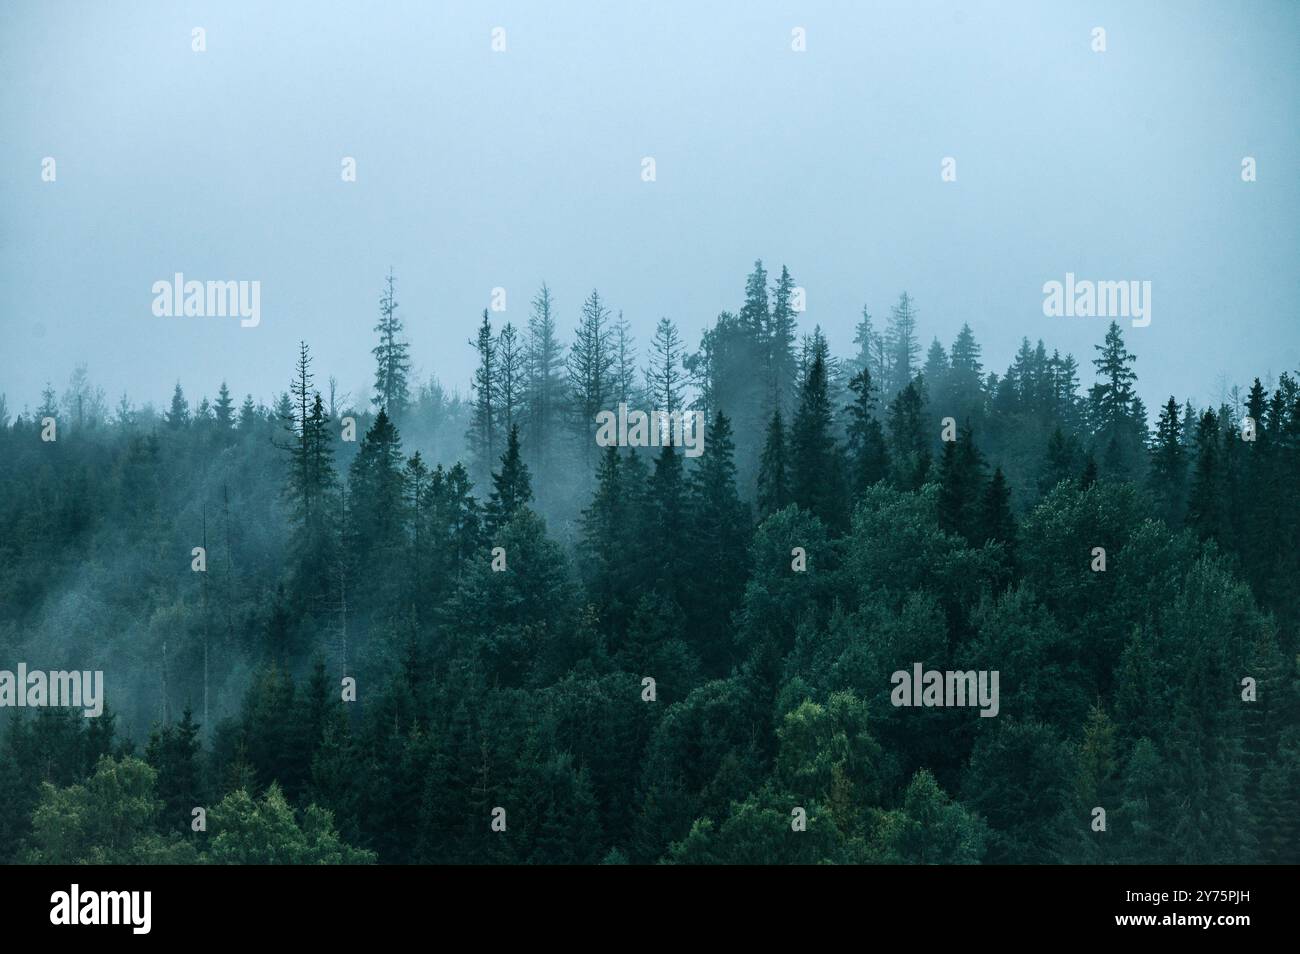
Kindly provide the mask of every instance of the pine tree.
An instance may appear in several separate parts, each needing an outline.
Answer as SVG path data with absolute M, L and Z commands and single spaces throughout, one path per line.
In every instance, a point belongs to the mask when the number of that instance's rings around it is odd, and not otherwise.
M 51 383 L 47 381 L 46 385 L 42 392 L 42 402 L 37 412 L 38 417 L 57 417 L 58 411 L 57 393 L 53 388 Z M 188 416 L 188 404 L 185 409 Z M 175 404 L 175 397 L 173 397 L 173 407 Z M 178 392 L 180 387 L 178 381 L 177 386 Z M 177 424 L 172 426 L 181 426 Z
M 400 436 L 396 427 L 382 408 L 361 442 L 349 468 L 349 495 L 352 511 L 354 566 L 362 566 L 366 557 L 373 554 L 392 562 L 403 548 L 405 522 L 404 463 Z M 389 566 L 372 564 L 370 568 L 376 579 L 382 578 Z
M 548 288 L 544 283 L 533 301 L 529 322 L 526 354 L 528 378 L 526 392 L 527 416 L 528 421 L 526 445 L 543 481 L 551 466 L 554 442 L 561 423 L 564 405 L 564 350 L 557 336 L 552 299 Z
M 867 369 L 878 385 L 884 380 L 877 360 L 882 348 L 880 341 L 881 335 L 875 331 L 872 317 L 864 304 L 861 317 L 855 328 L 854 343 L 859 349 L 848 362 L 847 370 L 851 379 L 863 369 Z
M 790 477 L 787 452 L 788 446 L 779 407 L 774 413 L 769 424 L 758 476 L 758 507 L 760 515 L 765 517 L 788 506 L 793 500 L 790 487 Z
M 654 588 L 659 594 L 680 604 L 684 595 L 684 582 L 681 571 L 688 563 L 689 545 L 686 540 L 689 505 L 682 458 L 672 444 L 663 446 L 655 459 L 655 464 L 649 487 L 649 503 L 652 519 L 650 526 L 655 527 L 655 537 L 649 553 L 651 560 L 650 579 Z
M 930 465 L 929 443 L 924 432 L 923 414 L 925 402 L 923 389 L 918 382 L 910 382 L 898 393 L 890 405 L 888 415 L 888 428 L 890 440 L 890 456 L 894 482 L 902 489 L 918 489 L 925 481 Z
M 699 620 L 703 632 L 695 640 L 701 657 L 716 671 L 722 668 L 732 612 L 739 604 L 745 582 L 750 521 L 749 507 L 738 496 L 735 479 L 734 450 L 730 420 L 719 411 L 710 427 L 707 449 L 690 478 L 691 514 L 688 532 L 692 565 L 688 618 Z
M 747 279 L 745 287 L 745 302 L 738 316 L 741 325 L 755 341 L 766 341 L 769 336 L 770 319 L 767 274 L 760 259 L 756 260 L 752 271 Z
M 983 542 L 977 539 L 982 528 L 980 511 L 983 487 L 982 460 L 968 425 L 963 427 L 955 441 L 945 441 L 939 465 L 939 520 L 941 528 L 948 532 L 960 535 L 976 545 Z
M 950 385 L 949 392 L 953 400 L 956 419 L 977 422 L 980 416 L 976 411 L 982 411 L 983 393 L 983 368 L 980 360 L 981 350 L 969 325 L 964 323 L 950 349 Z
M 256 424 L 258 420 L 258 413 L 251 394 L 247 394 L 241 406 L 239 417 L 239 428 L 242 433 L 248 433 Z
M 1184 500 L 1186 476 L 1186 455 L 1181 439 L 1180 408 L 1172 395 L 1162 410 L 1157 422 L 1155 443 L 1151 453 L 1150 485 L 1159 507 L 1160 514 L 1169 526 L 1177 526 L 1185 508 Z
M 1219 437 L 1219 419 L 1213 411 L 1207 409 L 1202 416 L 1198 425 L 1196 437 L 1196 457 L 1191 488 L 1189 494 L 1186 522 L 1203 538 L 1220 536 L 1224 530 L 1223 521 L 1222 502 L 1224 494 Z
M 681 409 L 684 372 L 681 366 L 682 344 L 675 324 L 667 318 L 660 318 L 652 345 L 652 364 L 645 369 L 646 387 L 655 411 L 661 411 L 669 414 Z
M 496 373 L 497 402 L 499 409 L 498 419 L 501 430 L 507 433 L 522 420 L 525 391 L 525 373 L 523 348 L 518 339 L 518 335 L 513 325 L 507 321 L 498 335 L 495 347 L 497 368 Z
M 486 476 L 497 457 L 499 422 L 498 408 L 500 383 L 498 378 L 497 349 L 492 333 L 488 310 L 484 308 L 477 341 L 470 341 L 470 345 L 477 350 L 479 362 L 473 378 L 472 387 L 474 397 L 471 423 L 467 438 L 477 473 Z
M 1094 346 L 1100 354 L 1093 362 L 1099 380 L 1092 388 L 1089 395 L 1089 415 L 1094 436 L 1108 452 L 1108 469 L 1121 475 L 1127 474 L 1135 449 L 1134 444 L 1141 445 L 1136 433 L 1140 427 L 1144 436 L 1145 422 L 1138 419 L 1134 386 L 1137 376 L 1131 368 L 1137 356 L 1127 352 L 1119 326 L 1112 320 L 1102 345 Z
M 883 428 L 876 415 L 877 401 L 874 383 L 868 368 L 863 366 L 848 384 L 855 398 L 847 408 L 848 420 L 847 431 L 851 489 L 855 495 L 860 494 L 870 486 L 888 475 L 889 461 Z
M 178 380 L 171 401 L 170 408 L 166 416 L 166 421 L 169 428 L 174 429 L 180 429 L 188 426 L 191 420 L 190 407 Z M 44 416 L 47 412 L 43 408 L 40 413 Z
M 1098 479 L 1098 471 L 1094 453 L 1092 448 L 1089 448 L 1086 455 L 1084 468 L 1079 481 L 1080 490 L 1086 491 L 1096 484 Z
M 397 314 L 398 303 L 395 298 L 394 288 L 395 280 L 391 270 L 386 279 L 386 289 L 380 300 L 380 319 L 374 329 L 379 336 L 379 342 L 372 351 L 377 363 L 373 405 L 387 412 L 389 418 L 395 422 L 401 419 L 409 403 L 409 375 L 410 371 L 409 344 L 403 339 L 403 321 Z
M 215 404 L 215 419 L 221 433 L 227 433 L 234 425 L 234 413 L 233 400 L 227 385 L 223 379 L 219 391 L 218 398 Z
M 595 289 L 583 304 L 581 319 L 569 354 L 567 367 L 569 386 L 573 400 L 573 430 L 585 461 L 590 462 L 594 442 L 592 437 L 597 412 L 607 409 L 615 385 L 613 374 L 615 357 L 612 346 L 612 330 L 609 324 L 609 312 Z
M 976 541 L 991 540 L 1005 544 L 1010 553 L 1014 554 L 1017 535 L 1017 526 L 1011 507 L 1011 494 L 1000 466 L 998 466 L 984 491 L 981 503 Z
M 1067 438 L 1061 427 L 1057 424 L 1049 439 L 1046 454 L 1037 483 L 1039 496 L 1045 496 L 1063 480 L 1072 480 L 1078 468 L 1078 442 L 1072 435 Z
M 769 399 L 771 406 L 787 413 L 793 408 L 797 394 L 796 365 L 794 347 L 796 336 L 796 315 L 793 304 L 794 283 L 787 268 L 783 264 L 780 277 L 774 287 L 770 323 L 768 364 L 769 386 Z
M 630 330 L 630 324 L 620 311 L 614 327 L 614 342 L 613 349 L 615 358 L 613 368 L 614 382 L 613 403 L 623 403 L 631 407 L 637 403 L 636 370 L 636 357 L 635 342 Z
M 529 471 L 521 458 L 517 424 L 511 427 L 507 442 L 507 448 L 501 459 L 501 472 L 492 474 L 493 488 L 486 510 L 488 532 L 494 533 L 506 524 L 516 513 L 533 499 Z
M 907 293 L 903 292 L 892 309 L 885 336 L 885 342 L 889 358 L 889 384 L 887 394 L 894 394 L 906 387 L 917 372 L 920 353 L 920 346 L 916 336 L 916 314 L 912 301 Z
M 949 369 L 948 356 L 937 337 L 933 340 L 928 352 L 925 364 L 922 372 L 933 406 L 943 409 L 946 414 L 951 413 L 955 410 L 952 405 L 949 387 Z
M 629 555 L 626 545 L 630 518 L 622 462 L 618 448 L 609 445 L 602 454 L 597 473 L 595 492 L 589 506 L 582 512 L 580 549 L 584 559 L 588 590 L 603 615 L 621 632 L 630 610 L 625 601 L 628 595 L 623 584 L 629 569 Z
M 841 486 L 840 453 L 832 434 L 833 418 L 827 386 L 827 370 L 821 354 L 817 352 L 814 357 L 802 390 L 800 404 L 793 423 L 790 438 L 790 491 L 794 502 L 832 526 L 839 526 L 846 515 Z

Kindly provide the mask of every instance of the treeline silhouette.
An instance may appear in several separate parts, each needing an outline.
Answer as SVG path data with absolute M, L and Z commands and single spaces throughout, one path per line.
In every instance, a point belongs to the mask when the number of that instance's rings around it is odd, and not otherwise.
M 414 380 L 392 275 L 380 300 L 373 395 L 359 402 L 317 383 L 309 346 L 301 344 L 289 387 L 270 408 L 221 390 L 192 409 L 179 382 L 167 411 L 108 404 L 80 367 L 61 398 L 48 386 L 39 409 L 11 419 L 0 398 L 0 667 L 104 670 L 108 710 L 99 720 L 57 710 L 0 710 L 0 858 L 9 862 L 515 862 L 1294 863 L 1300 860 L 1300 575 L 1300 387 L 1290 373 L 1204 408 L 1171 396 L 1151 428 L 1122 330 L 1112 322 L 1090 361 L 1097 382 L 1082 392 L 1077 360 L 1026 340 L 1002 376 L 986 370 L 972 329 L 921 354 L 915 303 L 904 293 L 880 328 L 864 309 L 850 356 L 835 357 L 819 328 L 799 334 L 796 284 L 785 267 L 773 282 L 757 262 L 738 311 L 722 313 L 690 352 L 672 320 L 660 320 L 642 367 L 626 321 L 592 291 L 566 346 L 551 291 L 542 286 L 523 329 L 484 313 L 474 339 L 479 364 L 467 400 Z M 623 403 L 646 410 L 697 409 L 707 422 L 703 456 L 688 461 L 679 448 L 597 447 L 595 414 Z M 929 668 L 1000 671 L 1000 710 L 893 707 L 890 675 L 920 662 Z M 45 417 L 57 421 L 57 440 L 41 440 Z

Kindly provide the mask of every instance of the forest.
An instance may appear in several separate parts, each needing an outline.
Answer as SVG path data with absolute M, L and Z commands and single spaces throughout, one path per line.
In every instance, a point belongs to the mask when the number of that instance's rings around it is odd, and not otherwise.
M 1027 337 L 1004 372 L 987 368 L 974 330 L 923 346 L 918 303 L 905 292 L 881 319 L 862 311 L 852 346 L 834 354 L 820 327 L 800 327 L 795 278 L 754 263 L 737 310 L 720 313 L 692 347 L 667 317 L 640 350 L 625 317 L 596 292 L 562 308 L 543 284 L 519 327 L 486 309 L 470 326 L 478 366 L 467 395 L 415 377 L 394 275 L 383 281 L 373 323 L 374 387 L 355 398 L 314 362 L 310 341 L 283 357 L 287 390 L 241 401 L 222 380 L 178 383 L 166 408 L 110 400 L 79 366 L 61 393 L 50 383 L 36 409 L 0 407 L 0 668 L 102 670 L 105 711 L 0 708 L 0 859 L 7 863 L 546 864 L 1075 864 L 1300 862 L 1300 382 L 1294 372 L 1226 385 L 1212 407 L 1173 394 L 1152 413 L 1137 394 L 1140 331 L 1098 321 L 1095 351 L 1078 359 Z M 914 667 L 998 672 L 1001 697 L 993 718 L 972 707 L 894 705 L 890 674 Z M 620 407 L 699 412 L 703 448 L 599 446 L 595 421 Z M 466 348 L 464 323 L 445 347 Z

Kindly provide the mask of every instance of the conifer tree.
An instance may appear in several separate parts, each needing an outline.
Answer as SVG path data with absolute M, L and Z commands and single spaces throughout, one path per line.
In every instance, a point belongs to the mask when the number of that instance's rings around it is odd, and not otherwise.
M 645 369 L 646 388 L 654 410 L 670 413 L 681 409 L 684 374 L 681 364 L 683 350 L 681 340 L 675 324 L 667 318 L 660 318 L 652 344 L 652 364 Z
M 1044 497 L 1063 480 L 1072 480 L 1078 469 L 1079 452 L 1076 439 L 1072 436 L 1067 438 L 1061 427 L 1057 424 L 1054 428 L 1048 443 L 1045 457 L 1037 484 L 1039 496 Z
M 582 315 L 568 358 L 567 368 L 569 388 L 573 399 L 573 431 L 585 461 L 591 461 L 596 414 L 607 409 L 616 384 L 613 379 L 615 357 L 612 345 L 614 330 L 610 327 L 609 312 L 595 289 L 583 304 Z
M 174 429 L 180 429 L 188 426 L 191 420 L 190 408 L 180 384 L 179 380 L 175 386 L 169 410 L 166 416 L 166 421 L 169 428 Z M 43 407 L 39 413 L 43 415 L 56 413 L 54 409 L 47 410 Z
M 924 432 L 923 415 L 925 400 L 923 388 L 918 381 L 907 384 L 896 396 L 890 405 L 888 415 L 889 449 L 894 482 L 902 489 L 917 489 L 924 483 L 930 467 L 929 442 Z
M 912 380 L 919 369 L 920 345 L 916 336 L 916 312 L 909 294 L 902 292 L 898 301 L 892 308 L 885 335 L 885 341 L 889 363 L 888 395 L 892 395 L 905 388 Z
M 1219 432 L 1219 417 L 1211 410 L 1207 409 L 1202 416 L 1198 425 L 1196 437 L 1196 457 L 1189 496 L 1186 522 L 1203 538 L 1219 536 L 1223 530 L 1222 508 L 1224 475 L 1222 471 Z
M 832 433 L 833 419 L 828 391 L 827 370 L 821 354 L 816 353 L 803 386 L 800 403 L 790 434 L 790 491 L 794 503 L 814 514 L 830 525 L 839 526 L 846 515 L 842 492 L 840 452 Z
M 783 265 L 780 276 L 773 291 L 768 348 L 769 401 L 771 406 L 787 413 L 793 408 L 797 395 L 796 363 L 794 349 L 796 334 L 796 315 L 793 304 L 794 284 L 787 267 Z
M 513 425 L 510 430 L 507 442 L 507 448 L 501 459 L 501 471 L 492 475 L 493 489 L 486 510 L 487 525 L 490 532 L 496 532 L 514 516 L 516 512 L 527 505 L 533 499 L 529 470 L 521 458 L 518 425 Z
M 512 427 L 521 422 L 525 392 L 524 352 L 514 325 L 507 321 L 498 335 L 495 347 L 497 368 L 496 373 L 497 402 L 499 407 L 498 422 L 502 432 L 508 433 Z
M 484 308 L 477 340 L 469 343 L 478 351 L 478 365 L 472 382 L 473 398 L 472 420 L 467 438 L 477 472 L 486 477 L 498 455 L 500 419 L 498 414 L 500 382 L 498 377 L 497 346 L 492 334 L 488 310 Z
M 223 380 L 220 387 L 218 397 L 215 403 L 215 420 L 221 433 L 227 432 L 234 426 L 234 404 L 227 383 Z
M 788 459 L 788 445 L 779 407 L 770 420 L 763 450 L 758 478 L 758 506 L 760 515 L 765 517 L 789 505 L 793 500 L 790 487 L 790 469 Z
M 984 491 L 981 503 L 976 541 L 991 540 L 1003 543 L 1013 555 L 1017 536 L 1017 526 L 1011 507 L 1011 493 L 1000 466 L 997 466 Z
M 863 366 L 848 384 L 855 398 L 848 408 L 848 453 L 850 472 L 850 486 L 855 495 L 888 475 L 889 461 L 883 428 L 876 414 L 877 400 L 874 381 L 868 368 Z
M 529 320 L 526 353 L 527 375 L 526 401 L 528 425 L 526 429 L 527 439 L 524 443 L 544 482 L 552 462 L 554 443 L 561 425 L 564 405 L 564 350 L 557 336 L 552 297 L 544 282 L 533 301 Z
M 1156 426 L 1155 442 L 1151 454 L 1150 485 L 1158 503 L 1160 514 L 1170 526 L 1176 526 L 1185 509 L 1186 455 L 1181 439 L 1180 408 L 1172 395 L 1162 410 Z
M 390 269 L 386 282 L 385 290 L 380 300 L 380 318 L 374 330 L 379 336 L 379 341 L 372 353 L 376 360 L 375 395 L 371 402 L 378 408 L 386 411 L 389 418 L 395 422 L 401 419 L 409 404 L 409 377 L 410 371 L 409 344 L 404 340 L 402 319 L 397 314 L 398 303 L 395 297 L 395 279 Z

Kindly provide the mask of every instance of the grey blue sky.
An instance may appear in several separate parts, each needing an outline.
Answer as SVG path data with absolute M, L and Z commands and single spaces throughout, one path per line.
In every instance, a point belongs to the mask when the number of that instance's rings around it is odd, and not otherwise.
M 837 353 L 846 354 L 864 302 L 880 322 L 902 289 L 916 299 L 924 345 L 936 334 L 946 344 L 969 321 L 993 370 L 1003 371 L 1022 335 L 1074 353 L 1086 367 L 1106 320 L 1044 317 L 1041 286 L 1072 271 L 1081 278 L 1152 281 L 1152 325 L 1125 331 L 1148 406 L 1170 395 L 1216 400 L 1220 374 L 1231 384 L 1300 367 L 1300 2 L 957 3 L 217 3 L 9 2 L 0 7 L 0 386 L 13 410 L 36 405 L 47 377 L 61 390 L 78 361 L 109 394 L 162 404 L 179 378 L 192 399 L 229 385 L 267 400 L 287 386 L 299 338 L 313 346 L 321 379 L 332 372 L 353 393 L 369 389 L 377 300 L 391 264 L 417 369 L 464 391 L 475 359 L 467 343 L 495 285 L 508 289 L 506 318 L 525 325 L 530 297 L 544 279 L 553 289 L 566 342 L 591 287 L 628 316 L 642 346 L 660 315 L 676 319 L 691 347 L 720 310 L 737 307 L 753 259 L 787 265 L 809 296 L 803 327 L 821 323 Z M 151 284 L 180 270 L 187 278 L 261 281 L 262 323 L 153 317 Z M 357 182 L 340 181 L 341 157 L 357 158 Z M 942 157 L 957 159 L 957 182 L 940 181 Z M 1256 157 L 1258 181 L 1241 181 L 1242 157 Z M 656 158 L 657 182 L 641 181 L 641 157 Z M 807 52 L 790 50 L 792 27 L 807 29 Z M 207 52 L 191 51 L 191 28 L 205 27 Z M 57 182 L 40 180 L 44 156 L 57 159 Z M 1090 30 L 1105 27 L 1107 52 L 1092 52 Z M 490 31 L 505 27 L 508 51 L 492 52 Z

